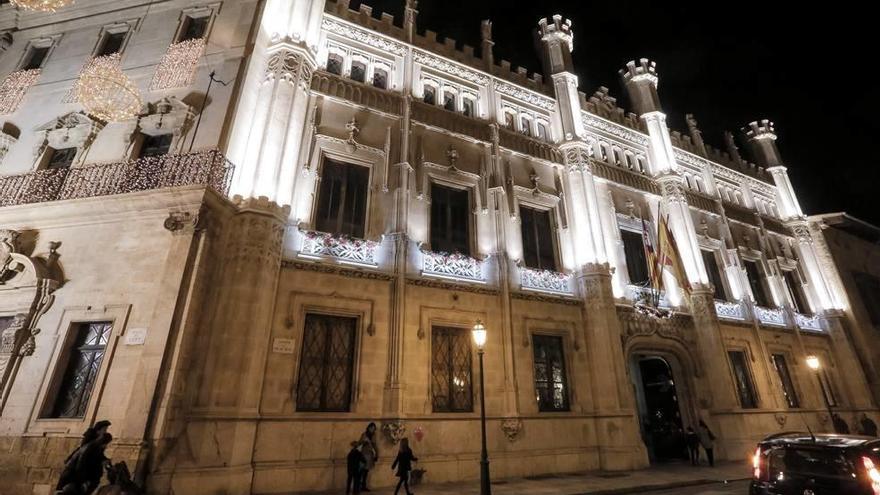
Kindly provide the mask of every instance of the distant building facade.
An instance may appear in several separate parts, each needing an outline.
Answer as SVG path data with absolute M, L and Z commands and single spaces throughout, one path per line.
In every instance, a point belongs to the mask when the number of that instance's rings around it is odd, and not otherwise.
M 10 493 L 51 493 L 63 460 L 93 420 L 112 420 L 114 460 L 125 460 L 152 493 L 285 493 L 342 487 L 347 449 L 371 420 L 380 426 L 380 461 L 370 483 L 391 484 L 390 463 L 399 438 L 410 436 L 427 483 L 477 478 L 479 449 L 479 384 L 470 329 L 479 319 L 487 328 L 485 389 L 492 474 L 501 477 L 596 469 L 626 470 L 682 455 L 680 429 L 704 420 L 717 435 L 717 457 L 743 460 L 765 433 L 797 429 L 830 430 L 829 410 L 851 423 L 863 413 L 878 417 L 863 345 L 846 331 L 846 297 L 816 231 L 802 212 L 777 148 L 772 123 L 762 119 L 746 126 L 741 137 L 755 163 L 745 161 L 729 133 L 725 153 L 706 145 L 692 116 L 685 135 L 667 128 L 654 63 L 643 59 L 626 64 L 620 74 L 635 113 L 627 113 L 603 87 L 590 97 L 579 92 L 571 61 L 573 26 L 559 15 L 538 22 L 545 77 L 494 59 L 491 23 L 483 22 L 481 55 L 416 31 L 417 5 L 408 0 L 402 24 L 342 1 L 284 0 L 219 2 L 121 0 L 75 4 L 52 14 L 33 14 L 0 5 L 0 119 L 0 456 L 0 480 Z M 122 53 L 122 67 L 144 93 L 142 114 L 127 122 L 102 122 L 84 112 L 69 91 L 84 63 L 109 53 Z M 668 219 L 691 290 L 666 273 L 660 317 L 640 310 L 649 276 L 642 233 L 656 231 L 660 217 Z M 807 355 L 822 363 L 818 372 L 806 367 Z

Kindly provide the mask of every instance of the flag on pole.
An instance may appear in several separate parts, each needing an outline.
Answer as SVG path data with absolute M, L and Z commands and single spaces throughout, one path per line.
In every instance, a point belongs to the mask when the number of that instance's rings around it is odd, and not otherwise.
M 648 265 L 650 281 L 652 289 L 655 293 L 659 293 L 662 289 L 662 270 L 658 264 L 658 256 L 653 237 L 648 228 L 646 221 L 643 216 L 641 220 L 642 226 L 642 236 L 647 265 Z
M 668 219 L 668 214 L 664 217 L 661 217 L 658 227 L 658 264 L 661 271 L 668 268 L 676 279 L 681 288 L 686 294 L 690 294 L 691 288 L 681 261 L 681 257 L 674 238 L 669 228 Z

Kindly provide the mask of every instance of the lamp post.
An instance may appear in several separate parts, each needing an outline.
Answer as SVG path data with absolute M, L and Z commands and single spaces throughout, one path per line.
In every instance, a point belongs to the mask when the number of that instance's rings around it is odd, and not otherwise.
M 823 399 L 829 414 L 829 419 L 832 423 L 832 427 L 836 433 L 837 428 L 834 424 L 834 420 L 831 406 L 828 400 L 828 394 L 820 375 L 821 371 L 821 363 L 818 357 L 814 355 L 810 355 L 806 357 L 806 364 L 816 375 L 819 384 Z
M 477 348 L 479 358 L 480 390 L 481 445 L 480 474 L 480 495 L 491 495 L 488 453 L 487 448 L 485 401 L 484 371 L 483 362 L 484 347 L 487 339 L 487 331 L 482 322 L 478 320 L 472 330 L 472 334 L 474 342 Z

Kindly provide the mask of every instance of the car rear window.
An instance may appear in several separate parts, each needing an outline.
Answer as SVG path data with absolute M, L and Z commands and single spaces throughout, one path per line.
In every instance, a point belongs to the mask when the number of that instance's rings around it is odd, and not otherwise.
M 809 474 L 813 476 L 850 477 L 855 469 L 840 449 L 828 449 L 787 445 L 783 447 L 773 449 L 770 454 L 770 472 L 798 473 Z

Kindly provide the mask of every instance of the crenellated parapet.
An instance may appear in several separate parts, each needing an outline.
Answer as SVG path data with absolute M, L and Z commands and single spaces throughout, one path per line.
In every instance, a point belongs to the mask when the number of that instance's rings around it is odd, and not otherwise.
M 646 58 L 642 58 L 637 61 L 629 61 L 625 67 L 619 71 L 623 84 L 627 91 L 636 113 L 642 116 L 649 113 L 662 111 L 657 90 L 658 82 L 658 77 L 656 69 L 656 63 Z
M 556 14 L 551 17 L 549 23 L 547 18 L 543 18 L 539 20 L 539 33 L 542 39 L 556 39 L 565 42 L 568 47 L 569 51 L 573 51 L 573 33 L 571 29 L 571 20 L 565 19 L 560 15 Z
M 767 139 L 776 140 L 777 138 L 774 127 L 774 123 L 767 119 L 762 119 L 762 120 L 750 122 L 747 126 L 742 129 L 748 139 Z

